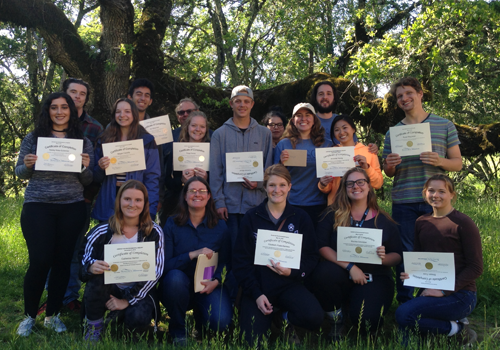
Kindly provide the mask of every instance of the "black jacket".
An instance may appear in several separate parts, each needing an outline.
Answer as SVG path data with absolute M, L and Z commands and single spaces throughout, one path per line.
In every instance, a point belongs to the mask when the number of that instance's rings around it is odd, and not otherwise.
M 147 296 L 151 289 L 155 287 L 163 272 L 164 266 L 164 252 L 163 233 L 159 225 L 155 224 L 149 236 L 145 236 L 142 231 L 138 231 L 138 242 L 155 242 L 156 256 L 156 279 L 151 281 L 141 282 L 136 283 L 133 288 L 124 290 L 124 298 L 128 300 L 131 305 Z M 89 267 L 97 260 L 104 260 L 104 245 L 109 243 L 113 235 L 113 233 L 109 227 L 108 222 L 95 227 L 89 232 L 85 238 L 85 247 L 83 252 L 82 263 L 80 270 L 80 278 L 83 283 L 96 276 L 88 271 Z
M 278 295 L 290 286 L 299 283 L 312 272 L 319 260 L 319 256 L 313 224 L 311 219 L 306 212 L 287 203 L 285 210 L 276 225 L 272 222 L 266 209 L 267 199 L 258 206 L 248 211 L 241 222 L 237 240 L 233 253 L 233 272 L 239 284 L 243 289 L 244 293 L 256 299 L 263 294 L 269 297 Z M 291 276 L 280 276 L 266 266 L 254 265 L 257 230 L 261 229 L 277 231 L 283 219 L 285 221 L 280 231 L 303 234 L 301 260 L 300 269 L 292 269 Z

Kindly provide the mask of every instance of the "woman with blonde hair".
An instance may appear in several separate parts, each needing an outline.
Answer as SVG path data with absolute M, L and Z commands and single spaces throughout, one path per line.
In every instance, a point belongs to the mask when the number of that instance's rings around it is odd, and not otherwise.
M 148 193 L 144 184 L 136 180 L 129 180 L 120 187 L 115 201 L 114 214 L 110 218 L 108 223 L 101 224 L 92 229 L 87 236 L 80 274 L 82 281 L 86 283 L 84 298 L 84 303 L 87 321 L 86 340 L 98 341 L 102 335 L 104 324 L 104 315 L 107 310 L 111 311 L 113 316 L 124 323 L 128 330 L 142 330 L 151 323 L 153 317 L 156 321 L 158 315 L 156 293 L 156 284 L 163 273 L 164 263 L 163 233 L 160 227 L 150 219 Z M 111 270 L 108 262 L 104 261 L 104 246 L 108 244 L 124 244 L 141 242 L 154 242 L 155 248 L 155 279 L 150 281 L 109 284 L 104 284 L 104 272 Z
M 455 337 L 461 345 L 470 345 L 477 340 L 477 334 L 460 320 L 466 317 L 474 310 L 477 300 L 476 279 L 480 277 L 483 271 L 482 247 L 479 231 L 475 223 L 466 215 L 454 209 L 453 205 L 457 196 L 453 181 L 447 176 L 443 174 L 432 175 L 426 182 L 422 192 L 424 200 L 434 209 L 432 213 L 424 215 L 417 219 L 415 227 L 415 240 L 414 251 L 431 252 L 446 252 L 454 254 L 455 268 L 455 287 L 453 291 L 446 291 L 430 288 L 421 288 L 415 298 L 401 305 L 396 312 L 396 319 L 400 329 L 403 333 L 403 342 L 408 342 L 410 331 L 414 329 L 421 334 L 442 334 Z M 408 273 L 402 272 L 400 278 L 404 280 L 409 278 Z
M 166 222 L 167 218 L 175 213 L 183 187 L 188 180 L 193 177 L 200 177 L 208 181 L 208 172 L 198 167 L 181 171 L 173 171 L 173 143 L 168 143 L 163 145 L 163 153 L 165 156 L 165 185 L 166 189 L 163 212 L 161 216 L 161 223 Z M 201 111 L 192 111 L 181 127 L 179 138 L 179 142 L 210 142 L 209 123 L 206 114 Z
M 127 98 L 120 98 L 114 104 L 111 121 L 97 142 L 95 153 L 96 164 L 94 168 L 94 181 L 103 184 L 96 199 L 95 205 L 91 215 L 91 217 L 101 222 L 107 221 L 114 213 L 114 207 L 116 196 L 122 184 L 131 179 L 137 180 L 143 183 L 146 187 L 149 195 L 150 203 L 150 214 L 152 219 L 155 218 L 159 201 L 159 192 L 160 164 L 158 150 L 153 136 L 148 133 L 139 123 L 139 112 L 133 101 Z M 142 140 L 144 148 L 144 153 L 146 169 L 138 171 L 133 171 L 110 175 L 106 175 L 105 170 L 110 166 L 110 158 L 103 155 L 102 145 L 106 143 L 125 141 L 130 140 Z
M 401 242 L 396 224 L 378 205 L 376 196 L 370 182 L 370 178 L 363 169 L 355 167 L 346 172 L 342 179 L 333 204 L 329 206 L 319 223 L 317 231 L 319 252 L 324 259 L 317 267 L 313 273 L 309 282 L 311 288 L 321 304 L 332 324 L 330 336 L 334 341 L 340 339 L 344 313 L 348 315 L 354 324 L 359 324 L 364 327 L 359 331 L 365 331 L 367 323 L 370 331 L 374 331 L 381 323 L 383 314 L 387 313 L 392 302 L 394 294 L 394 281 L 391 268 L 400 262 L 402 258 Z M 372 229 L 382 229 L 382 245 L 376 248 L 376 254 L 381 260 L 381 265 L 341 261 L 337 260 L 337 231 L 339 227 L 360 227 Z
M 315 148 L 331 147 L 333 145 L 331 141 L 325 138 L 325 131 L 320 122 L 317 116 L 313 106 L 307 103 L 300 103 L 294 107 L 292 117 L 283 135 L 283 139 L 278 143 L 274 150 L 274 164 L 278 163 L 285 164 L 289 157 L 289 149 L 305 150 L 307 154 L 306 167 L 287 167 L 292 177 L 293 186 L 290 192 L 290 196 L 289 200 L 291 204 L 304 210 L 309 214 L 316 228 L 318 220 L 318 215 L 326 208 L 326 199 L 324 194 L 320 192 L 316 185 L 317 181 L 316 172 L 316 161 Z

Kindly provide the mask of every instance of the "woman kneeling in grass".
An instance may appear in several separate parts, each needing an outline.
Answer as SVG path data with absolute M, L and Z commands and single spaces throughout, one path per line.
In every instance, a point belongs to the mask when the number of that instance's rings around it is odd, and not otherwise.
M 129 180 L 122 185 L 116 197 L 114 210 L 115 214 L 109 219 L 109 223 L 104 223 L 95 227 L 87 236 L 81 271 L 82 281 L 86 282 L 84 301 L 88 328 L 85 336 L 85 340 L 98 341 L 102 334 L 104 323 L 104 315 L 107 309 L 111 311 L 108 320 L 117 319 L 124 322 L 127 329 L 132 330 L 144 330 L 151 322 L 152 317 L 157 320 L 158 312 L 157 308 L 158 304 L 155 300 L 156 284 L 162 274 L 164 265 L 163 236 L 161 228 L 151 220 L 149 209 L 148 193 L 144 184 L 137 180 Z M 104 284 L 104 271 L 112 270 L 109 265 L 104 259 L 104 245 L 110 244 L 141 243 L 139 242 L 154 242 L 156 258 L 155 265 L 155 279 L 150 281 L 109 284 Z
M 477 299 L 476 294 L 477 290 L 475 280 L 483 273 L 482 247 L 478 228 L 469 217 L 453 208 L 453 203 L 456 198 L 456 194 L 452 180 L 446 175 L 439 174 L 431 177 L 425 184 L 422 193 L 425 201 L 433 207 L 433 212 L 422 216 L 416 221 L 414 251 L 437 252 L 449 252 L 454 253 L 455 268 L 455 291 L 446 291 L 428 288 L 419 290 L 417 297 L 401 305 L 396 312 L 396 319 L 403 334 L 404 343 L 408 343 L 409 332 L 416 327 L 421 334 L 445 334 L 456 337 L 457 341 L 465 345 L 469 345 L 477 341 L 477 334 L 465 324 L 459 321 L 469 315 L 475 308 Z M 404 272 L 400 274 L 402 280 L 409 279 L 409 274 Z

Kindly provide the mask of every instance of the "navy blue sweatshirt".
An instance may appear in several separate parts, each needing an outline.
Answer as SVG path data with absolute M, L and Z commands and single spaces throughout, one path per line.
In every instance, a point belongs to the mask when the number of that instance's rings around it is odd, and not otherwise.
M 268 297 L 277 296 L 292 285 L 301 284 L 303 279 L 309 275 L 315 267 L 319 260 L 319 256 L 313 224 L 309 216 L 306 212 L 287 203 L 285 210 L 276 225 L 272 222 L 266 209 L 267 199 L 263 203 L 247 212 L 241 222 L 237 241 L 233 253 L 233 272 L 244 293 L 256 299 L 263 294 Z M 258 229 L 277 231 L 283 219 L 285 221 L 280 231 L 285 232 L 303 234 L 301 261 L 300 269 L 292 269 L 290 276 L 278 275 L 266 266 L 254 265 L 254 261 L 257 233 Z

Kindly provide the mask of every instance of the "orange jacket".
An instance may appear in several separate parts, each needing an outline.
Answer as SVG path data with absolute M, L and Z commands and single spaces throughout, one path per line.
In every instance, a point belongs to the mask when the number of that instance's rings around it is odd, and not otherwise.
M 383 176 L 380 168 L 380 164 L 377 155 L 369 152 L 368 147 L 363 144 L 359 142 L 355 145 L 354 154 L 357 155 L 361 155 L 365 156 L 368 164 L 369 164 L 369 168 L 365 170 L 370 178 L 371 186 L 376 189 L 382 188 L 383 182 Z M 339 187 L 341 179 L 341 177 L 334 177 L 332 181 L 324 187 L 319 181 L 318 183 L 318 187 L 320 191 L 324 193 L 328 193 L 328 205 L 332 204 Z M 338 145 L 337 147 L 343 147 Z

